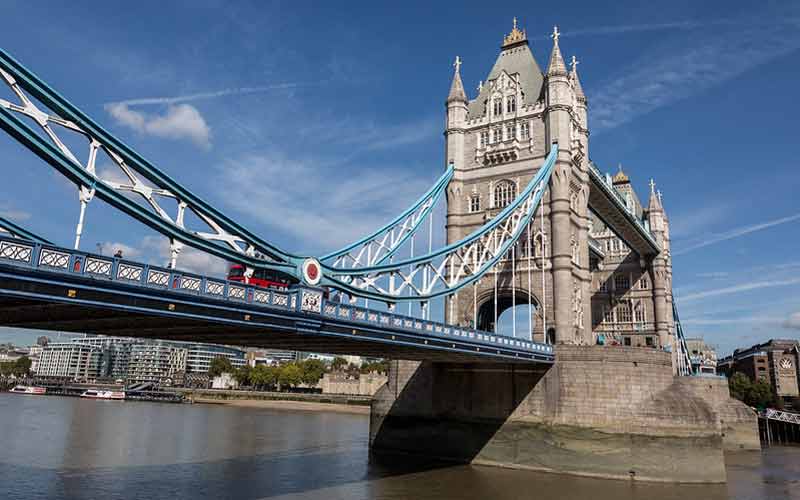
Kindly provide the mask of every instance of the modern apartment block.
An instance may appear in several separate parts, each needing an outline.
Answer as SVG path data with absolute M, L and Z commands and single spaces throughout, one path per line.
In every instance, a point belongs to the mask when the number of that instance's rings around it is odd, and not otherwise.
M 128 382 L 148 382 L 160 384 L 173 384 L 182 379 L 186 370 L 187 354 L 188 350 L 183 347 L 178 347 L 174 344 L 160 341 L 137 344 L 132 345 L 128 364 L 127 375 Z
M 213 359 L 219 357 L 224 357 L 228 359 L 234 368 L 239 368 L 245 365 L 245 351 L 239 349 L 217 345 L 205 344 L 193 344 L 187 346 L 186 371 L 190 373 L 208 373 L 210 364 Z
M 77 342 L 64 342 L 60 343 L 50 343 L 42 349 L 36 368 L 36 375 L 43 377 L 50 377 L 67 378 L 75 380 L 93 380 L 103 376 L 102 369 L 106 354 L 103 348 L 94 345 Z

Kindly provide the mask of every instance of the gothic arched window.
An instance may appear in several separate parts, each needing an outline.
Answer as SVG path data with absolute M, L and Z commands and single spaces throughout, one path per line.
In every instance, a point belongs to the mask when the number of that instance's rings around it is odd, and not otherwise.
M 473 194 L 470 198 L 470 212 L 473 213 L 480 211 L 480 198 L 478 194 Z
M 539 231 L 534 237 L 534 242 L 533 240 L 534 248 L 534 256 L 538 258 L 545 257 L 547 253 L 546 243 L 543 234 Z
M 522 140 L 528 139 L 530 136 L 530 130 L 529 123 L 527 122 L 522 122 L 520 126 L 520 135 Z
M 629 323 L 632 321 L 630 301 L 624 300 L 617 305 L 616 312 L 616 316 L 617 322 L 622 323 Z
M 497 126 L 494 130 L 493 137 L 493 143 L 502 142 L 503 140 L 502 132 L 502 128 Z
M 510 204 L 516 196 L 516 186 L 511 180 L 500 180 L 495 187 L 495 208 L 502 208 Z
M 635 323 L 645 323 L 645 312 L 644 307 L 642 301 L 636 301 L 634 308 L 634 312 L 633 314 Z
M 493 100 L 493 104 L 494 116 L 498 116 L 502 115 L 502 99 L 500 98 L 496 98 Z
M 486 147 L 489 142 L 489 132 L 485 130 L 480 133 L 480 146 L 482 147 Z
M 506 128 L 506 141 L 510 141 L 515 139 L 515 129 L 514 125 L 508 125 Z
M 507 107 L 506 109 L 508 113 L 514 113 L 516 110 L 516 100 L 515 96 L 509 96 L 507 99 Z

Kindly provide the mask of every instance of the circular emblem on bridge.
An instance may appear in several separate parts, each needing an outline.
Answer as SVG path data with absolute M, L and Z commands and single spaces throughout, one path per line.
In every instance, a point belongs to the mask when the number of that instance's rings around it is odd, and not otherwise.
M 322 272 L 320 263 L 315 258 L 307 258 L 302 265 L 302 272 L 304 281 L 311 286 L 315 286 L 319 284 L 322 278 Z

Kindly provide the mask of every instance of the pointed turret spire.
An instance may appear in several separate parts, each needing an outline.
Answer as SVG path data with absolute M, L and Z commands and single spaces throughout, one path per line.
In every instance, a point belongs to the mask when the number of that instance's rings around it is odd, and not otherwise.
M 585 95 L 582 88 L 578 75 L 577 70 L 577 66 L 580 62 L 577 60 L 576 56 L 573 55 L 571 59 L 571 77 L 575 94 L 578 99 L 585 99 Z
M 462 63 L 461 58 L 457 56 L 453 65 L 455 69 L 454 75 L 447 100 L 448 103 L 455 101 L 469 102 L 468 101 L 460 75 L 460 67 Z
M 653 179 L 650 179 L 650 195 L 648 204 L 648 208 L 650 212 L 657 211 L 663 211 L 663 207 L 661 202 L 661 198 L 660 191 L 657 191 L 655 187 L 655 183 Z
M 547 72 L 547 76 L 558 75 L 567 75 L 567 69 L 560 51 L 558 40 L 559 41 L 560 33 L 555 25 L 551 37 L 554 41 L 554 43 Z

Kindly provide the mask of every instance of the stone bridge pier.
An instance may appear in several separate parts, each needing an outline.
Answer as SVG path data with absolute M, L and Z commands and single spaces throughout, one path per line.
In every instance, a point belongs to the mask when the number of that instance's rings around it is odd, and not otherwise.
M 652 349 L 617 347 L 557 345 L 555 364 L 550 367 L 514 364 L 468 364 L 392 361 L 388 383 L 376 394 L 371 411 L 370 447 L 376 453 L 397 452 L 469 463 L 618 479 L 672 482 L 724 482 L 726 478 L 723 453 L 725 449 L 759 449 L 756 417 L 746 406 L 730 398 L 724 378 L 673 377 L 670 353 Z

